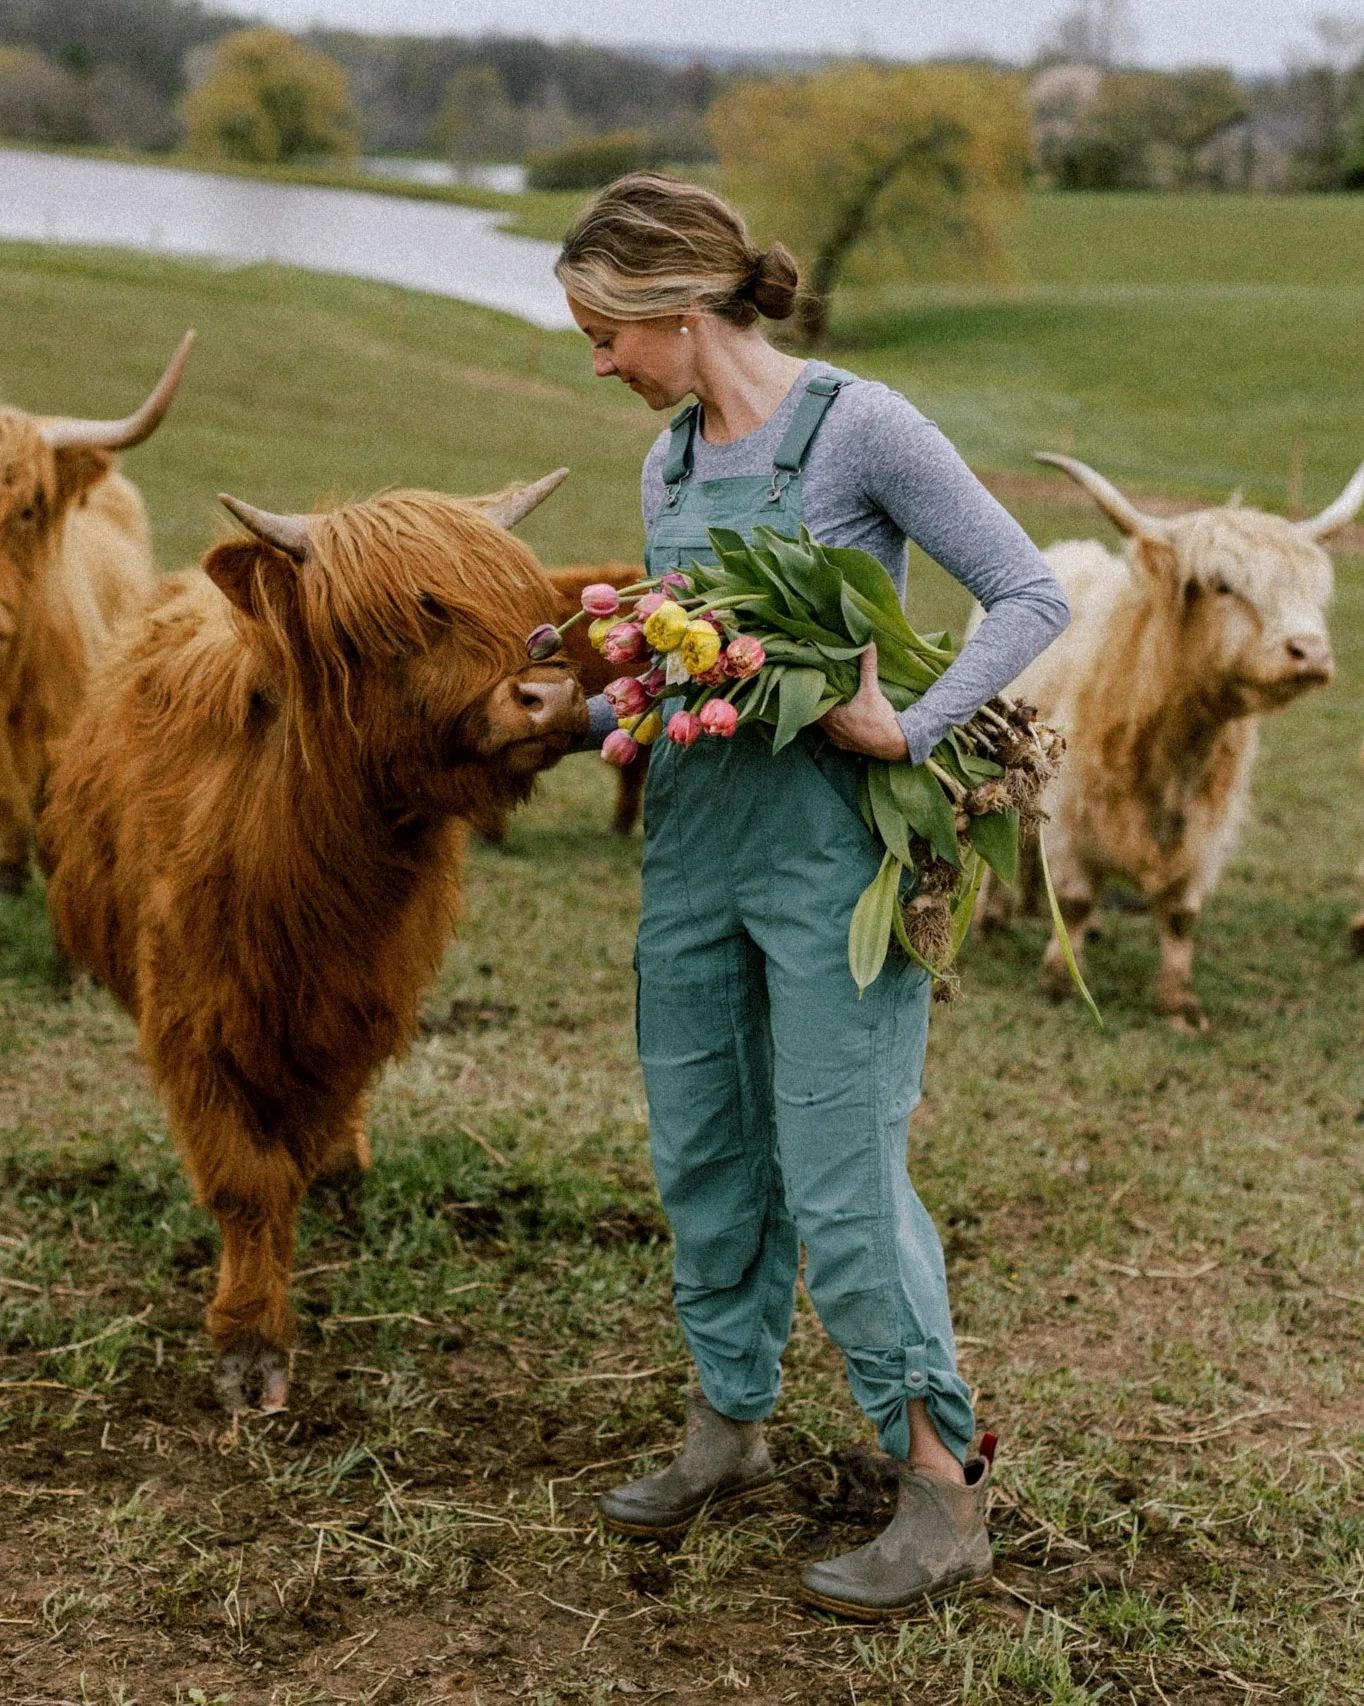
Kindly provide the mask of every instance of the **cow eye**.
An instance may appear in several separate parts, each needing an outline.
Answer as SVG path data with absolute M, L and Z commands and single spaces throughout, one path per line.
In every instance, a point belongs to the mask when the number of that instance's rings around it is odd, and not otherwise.
M 31 522 L 34 518 L 36 511 L 35 506 L 31 504 L 22 508 L 19 512 L 19 519 L 26 523 Z
M 1224 579 L 1219 577 L 1214 583 L 1214 591 L 1219 594 L 1231 594 L 1232 588 L 1228 582 Z

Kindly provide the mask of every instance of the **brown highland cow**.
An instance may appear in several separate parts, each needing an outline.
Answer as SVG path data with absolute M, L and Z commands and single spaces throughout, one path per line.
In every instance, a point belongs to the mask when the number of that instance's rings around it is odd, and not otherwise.
M 524 637 L 553 612 L 553 596 L 531 552 L 505 531 L 559 482 L 562 472 L 522 491 L 471 501 L 406 490 L 310 517 L 278 517 L 223 499 L 257 537 L 216 545 L 198 572 L 169 579 L 95 678 L 82 714 L 58 758 L 38 836 L 60 948 L 110 988 L 138 1021 L 141 1045 L 199 1197 L 216 1217 L 223 1236 L 218 1286 L 205 1320 L 217 1353 L 215 1385 L 229 1410 L 284 1405 L 293 1317 L 287 1296 L 298 1202 L 313 1180 L 368 1165 L 363 1096 L 377 1068 L 411 1038 L 420 994 L 437 970 L 457 911 L 466 820 L 526 798 L 537 772 L 559 760 L 585 729 L 585 704 L 571 665 L 527 662 Z
M 103 650 L 113 627 L 152 592 L 155 576 L 147 517 L 138 491 L 116 470 L 113 452 L 140 444 L 156 430 L 170 406 L 189 355 L 194 333 L 187 333 L 160 381 L 140 408 L 120 422 L 38 417 L 0 407 L 0 892 L 21 892 L 28 879 L 34 816 L 56 742 L 66 733 L 80 705 L 90 669 Z

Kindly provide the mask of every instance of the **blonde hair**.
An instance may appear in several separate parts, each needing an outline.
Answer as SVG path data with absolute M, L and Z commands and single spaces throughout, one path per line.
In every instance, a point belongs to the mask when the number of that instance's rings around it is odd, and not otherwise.
M 799 281 L 796 262 L 782 243 L 763 251 L 752 243 L 742 216 L 719 196 L 702 187 L 661 174 L 641 172 L 619 178 L 600 191 L 567 231 L 553 271 L 568 295 L 609 318 L 632 322 L 699 308 L 746 327 L 759 318 L 784 319 L 794 311 Z

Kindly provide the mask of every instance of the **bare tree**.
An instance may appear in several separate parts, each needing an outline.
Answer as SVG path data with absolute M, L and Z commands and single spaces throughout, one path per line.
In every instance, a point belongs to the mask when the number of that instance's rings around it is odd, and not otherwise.
M 1131 0 L 1080 0 L 1055 20 L 1039 42 L 1039 57 L 1095 64 L 1108 68 L 1132 60 L 1136 51 L 1139 36 L 1132 15 Z

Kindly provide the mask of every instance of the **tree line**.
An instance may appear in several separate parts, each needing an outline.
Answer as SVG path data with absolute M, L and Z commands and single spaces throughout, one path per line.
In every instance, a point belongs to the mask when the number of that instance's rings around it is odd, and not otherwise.
M 241 18 L 195 0 L 5 0 L 0 7 L 0 136 L 18 140 L 168 149 L 183 145 L 255 159 L 372 153 L 437 155 L 456 161 L 527 160 L 546 186 L 585 187 L 630 167 L 713 159 L 716 149 L 707 114 L 735 81 L 787 81 L 791 73 L 723 72 L 703 59 L 684 66 L 581 43 L 554 44 L 527 37 L 388 37 L 315 29 L 290 39 L 278 31 L 259 33 L 255 47 L 224 44 L 251 31 Z M 1247 82 L 1218 67 L 1159 73 L 1127 65 L 1135 45 L 1127 0 L 1079 0 L 1042 35 L 1034 63 L 1022 73 L 1029 110 L 1028 164 L 1037 180 L 1064 189 L 1324 189 L 1364 187 L 1364 23 L 1327 12 L 1316 19 L 1316 49 L 1280 78 Z M 252 55 L 278 63 L 251 70 Z

